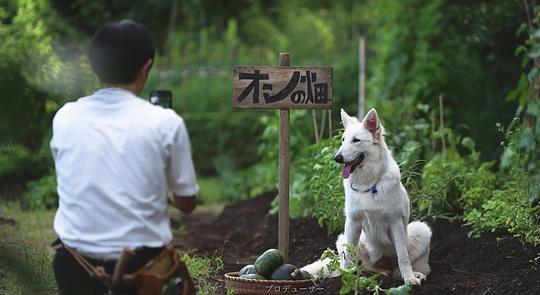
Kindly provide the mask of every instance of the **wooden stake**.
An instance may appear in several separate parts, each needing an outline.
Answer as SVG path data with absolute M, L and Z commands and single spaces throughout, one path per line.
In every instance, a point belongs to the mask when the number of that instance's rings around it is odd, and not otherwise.
M 432 149 L 435 150 L 436 148 L 436 138 L 435 134 L 436 130 L 435 112 L 433 110 L 430 115 L 431 127 L 431 135 Z
M 313 124 L 315 140 L 316 144 L 318 144 L 319 143 L 318 128 L 317 120 L 315 110 L 312 110 L 312 124 Z
M 279 132 L 279 205 L 278 228 L 278 248 L 283 254 L 286 262 L 288 261 L 289 255 L 289 150 L 290 128 L 290 116 L 289 109 L 280 109 Z M 279 67 L 290 67 L 290 53 L 279 53 Z
M 332 110 L 327 110 L 328 112 L 328 126 L 329 130 L 328 134 L 330 139 L 332 138 L 332 132 L 333 134 L 332 125 Z
M 440 122 L 439 131 L 440 129 L 442 147 L 443 155 L 446 156 L 446 149 L 444 123 L 443 102 L 443 98 L 441 94 L 439 97 L 439 112 L 440 116 L 439 117 Z
M 363 118 L 365 114 L 365 38 L 362 34 L 359 39 L 359 101 L 358 118 Z
M 325 111 L 323 111 L 322 114 L 322 118 L 321 127 L 320 129 L 318 139 L 319 137 L 319 141 L 322 140 L 324 133 L 325 126 L 326 122 L 325 123 L 326 117 L 327 112 Z

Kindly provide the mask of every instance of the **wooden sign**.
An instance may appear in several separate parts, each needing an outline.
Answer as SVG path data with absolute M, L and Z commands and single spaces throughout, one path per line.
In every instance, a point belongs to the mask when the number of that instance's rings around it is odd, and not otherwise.
M 289 251 L 289 171 L 290 109 L 332 109 L 332 67 L 290 67 L 290 53 L 279 53 L 279 67 L 268 67 L 234 66 L 233 107 L 238 108 L 273 108 L 280 109 L 279 114 L 279 203 L 278 230 L 278 247 L 283 254 L 286 262 L 288 261 Z
M 233 108 L 253 108 L 262 109 L 266 108 L 287 109 L 331 109 L 332 105 L 332 67 L 268 67 L 234 66 Z

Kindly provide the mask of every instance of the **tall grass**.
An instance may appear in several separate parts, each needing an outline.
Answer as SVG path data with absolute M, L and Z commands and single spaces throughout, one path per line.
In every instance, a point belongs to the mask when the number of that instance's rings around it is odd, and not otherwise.
M 55 237 L 52 229 L 53 211 L 36 211 L 30 212 L 12 208 L 4 208 L 0 213 L 3 216 L 15 220 L 15 224 L 7 223 L 0 224 L 0 271 L 3 275 L 0 278 L 0 293 L 13 295 L 40 294 L 57 294 L 55 282 L 51 264 L 53 252 L 49 245 Z

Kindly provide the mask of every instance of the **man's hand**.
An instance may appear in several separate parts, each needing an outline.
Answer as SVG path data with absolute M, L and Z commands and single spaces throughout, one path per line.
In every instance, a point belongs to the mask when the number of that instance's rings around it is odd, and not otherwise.
M 197 204 L 197 201 L 196 196 L 181 196 L 173 195 L 172 198 L 172 205 L 179 210 L 186 214 L 190 214 L 195 208 Z

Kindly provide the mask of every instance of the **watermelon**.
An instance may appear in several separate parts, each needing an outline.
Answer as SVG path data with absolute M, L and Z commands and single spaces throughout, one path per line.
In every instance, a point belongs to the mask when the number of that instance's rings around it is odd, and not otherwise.
M 312 279 L 312 278 L 309 272 L 306 271 L 301 269 L 297 269 L 290 275 L 292 276 L 294 280 L 308 280 Z
M 273 280 L 293 280 L 292 273 L 299 269 L 295 266 L 291 264 L 285 264 L 280 266 L 272 273 L 271 278 Z
M 239 276 L 239 278 L 244 279 L 262 280 L 266 279 L 262 276 L 258 274 L 245 274 L 241 276 Z
M 280 250 L 276 249 L 269 249 L 256 259 L 255 264 L 254 264 L 256 272 L 266 278 L 270 278 L 272 274 L 277 268 L 283 264 L 284 258 Z
M 239 271 L 238 275 L 239 277 L 246 274 L 255 274 L 257 273 L 255 269 L 254 265 L 246 265 Z

